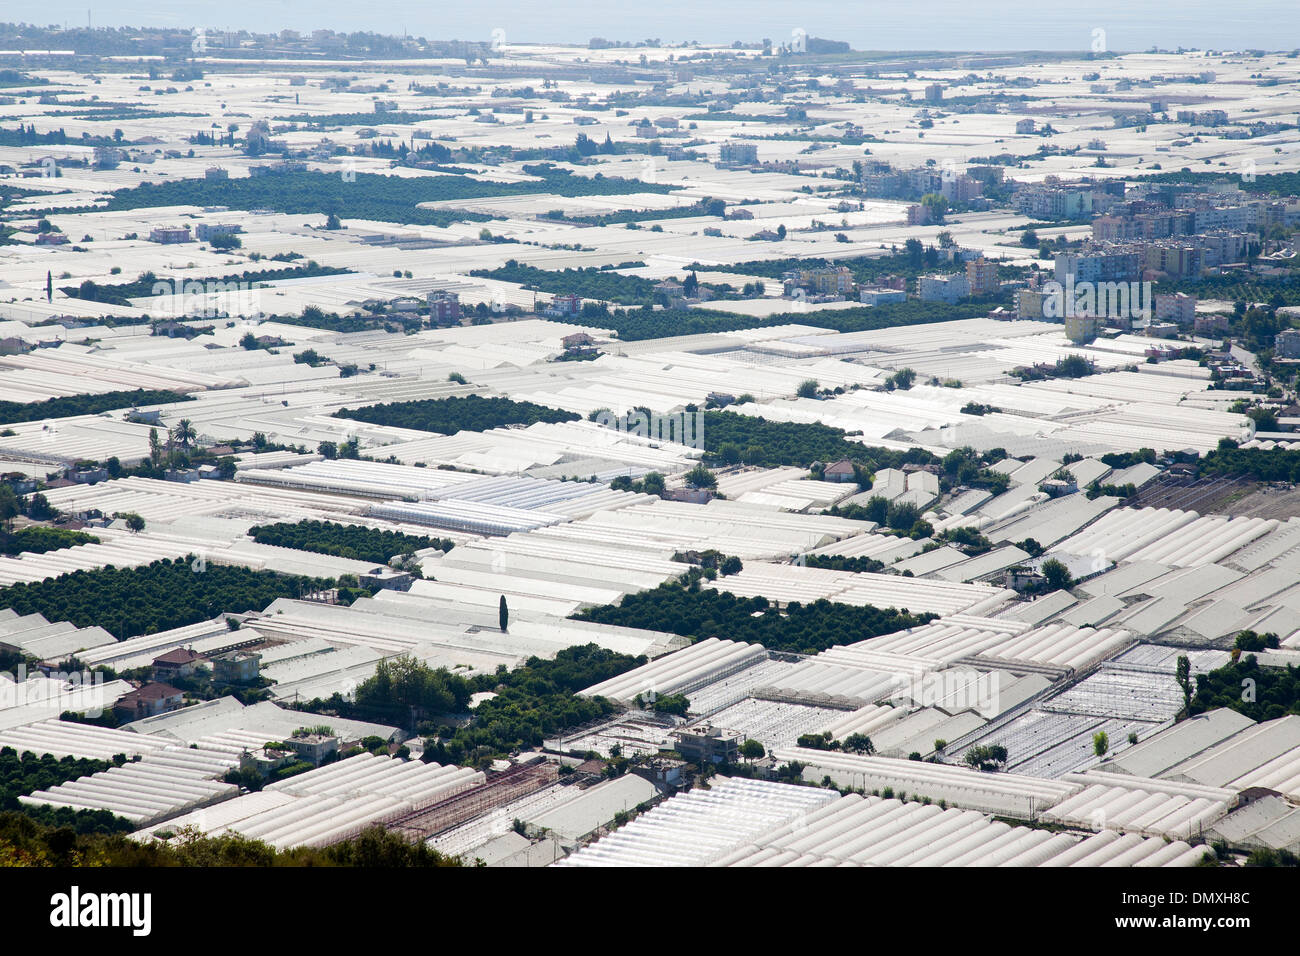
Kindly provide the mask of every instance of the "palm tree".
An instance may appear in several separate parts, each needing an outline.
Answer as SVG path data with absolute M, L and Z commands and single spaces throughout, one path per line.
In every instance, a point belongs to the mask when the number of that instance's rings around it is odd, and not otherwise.
M 188 448 L 191 443 L 196 439 L 196 432 L 190 419 L 181 419 L 174 430 L 174 437 L 183 447 Z

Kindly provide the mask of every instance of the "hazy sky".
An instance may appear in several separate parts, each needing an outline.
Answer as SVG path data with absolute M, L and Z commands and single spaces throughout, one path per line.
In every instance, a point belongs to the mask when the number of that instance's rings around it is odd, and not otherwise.
M 583 42 L 594 36 L 625 40 L 657 37 L 667 41 L 786 40 L 797 27 L 814 36 L 849 41 L 855 49 L 1011 50 L 1016 49 L 1088 50 L 1096 29 L 1104 30 L 1107 49 L 1117 51 L 1183 47 L 1218 49 L 1292 49 L 1300 46 L 1300 15 L 1295 0 L 1181 0 L 1173 3 L 1144 0 L 1032 0 L 936 0 L 908 3 L 874 0 L 744 0 L 658 0 L 654 2 L 551 0 L 532 2 L 417 0 L 186 0 L 45 0 L 0 12 L 0 19 L 56 24 L 95 25 L 201 26 L 211 29 L 244 28 L 259 32 L 321 28 L 421 35 L 431 39 L 490 39 L 493 29 L 504 29 L 507 42 Z

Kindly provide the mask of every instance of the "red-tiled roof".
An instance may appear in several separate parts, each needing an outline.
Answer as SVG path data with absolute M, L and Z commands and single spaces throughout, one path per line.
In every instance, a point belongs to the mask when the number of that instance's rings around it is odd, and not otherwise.
M 154 659 L 153 665 L 164 664 L 183 665 L 201 659 L 201 655 L 187 648 L 176 648 Z
M 154 682 L 145 685 L 125 695 L 120 699 L 119 703 L 132 699 L 141 700 L 157 700 L 182 695 L 182 691 L 168 684 L 159 682 Z

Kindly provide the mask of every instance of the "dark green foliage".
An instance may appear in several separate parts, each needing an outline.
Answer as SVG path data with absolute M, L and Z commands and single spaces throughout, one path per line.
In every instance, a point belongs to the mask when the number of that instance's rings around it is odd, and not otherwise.
M 1268 482 L 1300 482 L 1300 450 L 1281 447 L 1269 449 L 1256 448 L 1246 449 L 1221 443 L 1219 447 L 1205 455 L 1198 468 L 1199 475 L 1245 476 Z
M 219 614 L 260 610 L 279 597 L 298 597 L 332 583 L 307 577 L 212 564 L 199 571 L 191 568 L 192 556 L 174 561 L 163 559 L 142 567 L 123 569 L 108 567 L 88 571 L 80 570 L 34 583 L 19 583 L 0 588 L 0 608 L 9 607 L 21 614 L 41 613 L 50 621 L 70 621 L 80 627 L 101 626 L 119 639 L 157 632 L 213 618 Z
M 596 178 L 570 175 L 550 167 L 529 167 L 541 179 L 508 183 L 484 181 L 459 174 L 409 178 L 360 173 L 342 189 L 336 175 L 312 171 L 213 181 L 188 179 L 118 191 L 103 208 L 112 211 L 179 205 L 222 205 L 241 210 L 266 209 L 292 214 L 336 214 L 347 219 L 367 219 L 408 224 L 443 226 L 456 221 L 487 221 L 489 216 L 456 210 L 418 208 L 419 204 L 497 196 L 528 195 L 543 192 L 562 196 L 613 195 L 635 192 L 669 192 L 670 187 L 610 177 Z
M 912 301 L 834 310 L 811 309 L 807 311 L 778 313 L 761 319 L 714 310 L 704 311 L 692 309 L 616 309 L 605 312 L 598 311 L 564 318 L 564 322 L 615 331 L 621 340 L 627 341 L 695 334 L 716 333 L 797 323 L 844 332 L 866 331 L 967 319 L 986 311 L 979 304 Z
M 982 771 L 994 771 L 1000 766 L 1005 764 L 1008 758 L 1008 753 L 1005 746 L 995 744 L 984 746 L 976 746 L 969 749 L 965 754 L 964 761 L 967 765 Z
M 680 694 L 668 694 L 656 696 L 653 703 L 653 708 L 656 712 L 685 717 L 690 705 L 687 696 Z
M 1037 557 L 1041 555 L 1045 549 L 1036 539 L 1031 538 L 1027 538 L 1022 541 L 1014 545 L 1024 551 L 1032 557 Z
M 1285 668 L 1261 667 L 1254 654 L 1245 654 L 1238 660 L 1206 674 L 1195 674 L 1195 692 L 1189 710 L 1191 716 L 1221 707 L 1231 708 L 1257 721 L 1271 720 L 1291 714 L 1300 714 L 1300 670 L 1291 664 Z
M 1207 187 L 1217 184 L 1228 184 L 1239 188 L 1248 193 L 1258 194 L 1262 196 L 1285 196 L 1300 193 L 1300 173 L 1290 172 L 1259 174 L 1248 180 L 1238 175 L 1230 173 L 1179 171 L 1170 171 L 1147 175 L 1140 178 L 1151 182 L 1190 183 L 1202 184 Z
M 71 831 L 79 835 L 104 834 L 126 834 L 136 829 L 136 824 L 107 810 L 74 810 L 69 807 L 55 807 L 47 805 L 22 806 L 16 813 L 41 826 Z M 0 821 L 10 814 L 0 813 Z M 0 836 L 0 846 L 4 842 Z M 0 856 L 4 850 L 0 848 Z
M 160 282 L 172 289 L 183 288 L 187 282 L 233 284 L 240 283 L 253 284 L 275 280 L 346 274 L 351 271 L 344 268 L 322 266 L 311 260 L 306 265 L 274 269 L 258 270 L 218 277 L 207 277 L 200 279 L 160 279 L 151 272 L 142 273 L 137 279 L 124 283 L 100 285 L 90 280 L 83 281 L 80 285 L 60 288 L 65 294 L 82 299 L 116 305 L 130 306 L 130 299 L 154 295 L 154 286 Z
M 766 751 L 761 742 L 752 739 L 746 739 L 740 747 L 740 755 L 747 760 L 751 760 L 760 759 L 766 755 Z
M 291 548 L 386 565 L 392 557 L 430 548 L 440 548 L 445 552 L 451 549 L 452 541 L 438 538 L 405 534 L 400 532 L 307 519 L 298 522 L 256 526 L 247 532 L 258 543 Z
M 879 525 L 884 525 L 888 511 L 889 503 L 887 499 L 879 495 L 875 495 L 868 499 L 865 505 L 853 503 L 833 506 L 823 513 L 831 516 L 844 518 L 849 520 L 872 521 Z
M 846 266 L 852 271 L 855 282 L 870 284 L 887 276 L 896 275 L 911 279 L 935 272 L 961 272 L 960 265 L 954 266 L 939 262 L 936 254 L 932 262 L 925 261 L 923 245 L 917 241 L 922 253 L 921 261 L 906 253 L 884 256 L 869 256 L 830 260 L 818 257 L 773 259 L 741 262 L 728 266 L 728 271 L 735 274 L 780 279 L 786 271 L 834 266 Z M 695 262 L 690 268 L 706 270 L 712 268 Z
M 1137 487 L 1132 481 L 1123 485 L 1105 484 L 1099 484 L 1095 482 L 1086 490 L 1086 497 L 1091 500 L 1101 496 L 1110 496 L 1125 499 L 1134 497 L 1137 493 Z
M 836 644 L 849 643 L 927 623 L 936 616 L 926 613 L 915 615 L 900 610 L 840 604 L 821 599 L 808 605 L 792 602 L 779 611 L 763 597 L 741 598 L 725 592 L 670 581 L 655 589 L 625 596 L 620 604 L 587 609 L 574 615 L 576 619 L 673 633 L 699 640 L 711 637 L 762 644 L 771 650 L 816 653 Z
M 1044 585 L 1047 592 L 1068 589 L 1073 586 L 1073 579 L 1067 567 L 1057 559 L 1049 559 L 1041 565 L 1041 571 L 1045 578 Z
M 138 842 L 123 835 L 131 825 L 103 811 L 75 814 L 64 808 L 44 814 L 0 813 L 0 866 L 70 867 L 79 866 L 136 868 L 149 867 L 355 867 L 378 868 L 460 866 L 459 859 L 442 855 L 418 840 L 413 843 L 377 825 L 351 839 L 323 848 L 302 847 L 278 851 L 268 844 L 232 833 L 209 838 L 192 833 L 177 834 L 166 843 L 158 840 Z
M 191 400 L 192 396 L 166 391 L 137 389 L 129 391 L 119 391 L 96 394 L 86 394 L 48 399 L 40 402 L 21 403 L 9 401 L 0 402 L 0 423 L 13 423 L 94 414 L 104 411 L 141 406 L 159 405 Z
M 0 747 L 0 810 L 20 811 L 25 809 L 17 798 L 41 790 L 46 790 L 75 779 L 109 769 L 112 765 L 105 761 L 67 756 L 60 759 L 48 754 L 39 756 L 29 751 L 19 754 L 13 747 Z
M 73 530 L 40 526 L 30 526 L 11 532 L 0 531 L 0 552 L 11 556 L 24 552 L 41 553 L 68 548 L 81 544 L 98 543 L 100 539 L 93 535 Z
M 1124 469 L 1139 463 L 1154 464 L 1158 457 L 1154 449 L 1144 448 L 1136 452 L 1118 453 L 1111 453 L 1103 455 L 1100 460 L 1105 464 L 1115 469 Z
M 696 464 L 684 477 L 687 484 L 695 488 L 716 488 L 717 484 L 716 476 L 702 464 Z
M 794 465 L 806 467 L 815 461 L 831 462 L 846 459 L 861 463 L 869 470 L 887 467 L 899 468 L 906 464 L 935 464 L 939 460 L 923 449 L 913 449 L 903 452 L 868 446 L 848 438 L 842 430 L 819 423 L 776 422 L 753 416 L 724 411 L 705 411 L 702 428 L 708 460 L 719 459 L 722 446 L 730 444 L 746 450 L 743 455 L 746 464 L 770 467 Z
M 996 494 L 1004 493 L 1009 488 L 1010 480 L 1009 475 L 987 469 L 985 464 L 993 464 L 1005 457 L 1001 449 L 993 449 L 981 455 L 969 447 L 964 446 L 953 450 L 944 456 L 942 464 L 945 477 L 954 485 L 984 488 Z
M 1261 652 L 1270 649 L 1277 649 L 1280 645 L 1280 637 L 1275 633 L 1259 634 L 1249 629 L 1238 633 L 1234 642 L 1234 648 L 1243 651 Z
M 1244 865 L 1250 867 L 1289 867 L 1294 868 L 1300 866 L 1300 857 L 1287 850 L 1275 850 L 1271 848 L 1259 848 L 1250 851 Z
M 408 726 L 429 718 L 463 712 L 466 708 L 474 688 L 465 678 L 451 673 L 444 668 L 434 669 L 408 655 L 381 661 L 373 675 L 357 687 L 350 701 L 337 693 L 328 699 L 319 699 L 295 705 L 296 709 L 311 713 Z
M 956 546 L 965 553 L 969 555 L 983 554 L 992 549 L 993 545 L 991 541 L 972 527 L 955 527 L 941 533 L 935 537 L 936 541 Z
M 663 475 L 657 472 L 649 472 L 639 481 L 632 479 L 628 476 L 617 476 L 610 481 L 610 489 L 661 496 L 665 489 L 665 481 Z
M 1054 366 L 1057 377 L 1077 378 L 1091 374 L 1095 370 L 1093 364 L 1086 356 L 1071 354 L 1058 359 Z
M 566 269 L 559 271 L 547 270 L 519 263 L 512 259 L 500 268 L 473 270 L 469 275 L 510 282 L 552 294 L 576 294 L 583 298 L 604 300 L 628 305 L 647 304 L 653 300 L 655 281 L 594 268 Z
M 474 691 L 495 691 L 497 695 L 480 703 L 473 711 L 474 719 L 469 727 L 443 729 L 436 737 L 426 740 L 424 761 L 473 765 L 531 747 L 541 746 L 543 738 L 614 713 L 615 706 L 604 698 L 576 697 L 577 692 L 644 663 L 644 658 L 633 658 L 591 644 L 563 649 L 550 661 L 531 657 L 521 669 L 473 678 L 469 684 Z
M 802 556 L 804 566 L 831 570 L 864 573 L 879 573 L 885 570 L 885 563 L 865 556 L 853 557 L 848 557 L 840 555 L 824 555 L 811 554 Z
M 16 129 L 0 128 L 0 146 L 9 147 L 23 147 L 35 145 L 57 145 L 74 144 L 84 146 L 115 145 L 111 138 L 102 136 L 83 138 L 68 135 L 63 128 L 46 132 L 37 132 L 34 124 L 25 127 L 20 123 Z
M 564 422 L 578 420 L 579 415 L 529 402 L 516 402 L 506 398 L 470 396 L 381 404 L 337 411 L 334 416 L 381 425 L 415 429 L 450 435 L 463 430 L 480 432 L 507 425 L 518 424 L 528 425 L 540 422 Z

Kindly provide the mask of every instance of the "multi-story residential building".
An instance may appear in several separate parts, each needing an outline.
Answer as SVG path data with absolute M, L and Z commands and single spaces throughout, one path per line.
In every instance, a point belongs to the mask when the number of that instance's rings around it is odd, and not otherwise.
M 234 223 L 223 223 L 213 224 L 201 223 L 195 227 L 195 236 L 200 241 L 209 241 L 217 235 L 234 235 L 243 231 L 241 225 Z
M 1017 209 L 1023 213 L 1041 218 L 1066 219 L 1077 219 L 1091 214 L 1093 207 L 1093 195 L 1094 187 L 1090 184 L 1054 185 L 1026 185 L 1017 192 L 1016 199 Z
M 124 154 L 122 150 L 109 146 L 95 146 L 93 152 L 93 164 L 96 169 L 113 169 L 118 167 L 122 161 Z
M 1048 318 L 1046 306 L 1050 294 L 1037 290 L 1020 290 L 1016 297 L 1016 317 L 1022 319 L 1043 320 Z
M 1227 113 L 1223 110 L 1214 109 L 1202 111 L 1182 110 L 1177 111 L 1176 116 L 1178 122 L 1201 126 L 1208 126 L 1212 127 L 1226 125 L 1228 121 Z
M 1300 360 L 1300 330 L 1290 329 L 1277 333 L 1274 339 L 1274 358 L 1293 360 Z
M 827 266 L 823 267 L 787 271 L 782 275 L 786 294 L 791 296 L 798 288 L 819 296 L 843 296 L 849 294 L 854 289 L 854 282 L 851 270 L 844 266 Z
M 549 306 L 543 310 L 543 314 L 553 317 L 572 317 L 581 314 L 582 300 L 577 294 L 571 294 L 556 295 Z
M 1056 280 L 1064 284 L 1071 276 L 1075 282 L 1134 281 L 1140 279 L 1144 260 L 1142 252 L 1128 245 L 1098 246 L 1080 253 L 1062 253 L 1055 256 L 1054 271 Z
M 177 227 L 157 227 L 152 230 L 149 237 L 150 241 L 163 244 L 174 244 L 185 243 L 193 241 L 189 225 Z
M 728 142 L 721 145 L 720 152 L 720 162 L 727 165 L 734 165 L 739 166 L 754 165 L 758 164 L 757 145 L 750 143 L 742 143 Z
M 872 306 L 895 302 L 905 302 L 907 297 L 905 290 L 876 287 L 862 287 L 859 291 L 859 300 L 862 304 Z
M 1160 322 L 1173 322 L 1181 326 L 1190 326 L 1194 324 L 1196 316 L 1197 297 L 1180 292 L 1171 294 L 1158 294 L 1154 296 L 1155 308 L 1155 319 Z
M 940 192 L 950 201 L 959 202 L 968 202 L 981 197 L 983 189 L 983 183 L 979 180 L 967 175 L 963 174 L 954 177 L 942 180 Z
M 1250 244 L 1258 241 L 1258 236 L 1253 233 L 1244 233 L 1220 230 L 1195 237 L 1203 252 L 1204 267 L 1208 269 L 1226 264 L 1244 261 Z
M 1259 218 L 1259 206 L 1253 202 L 1248 204 L 1200 207 L 1195 210 L 1195 221 L 1193 232 L 1202 233 L 1212 230 L 1225 229 L 1242 232 L 1251 231 L 1257 226 Z
M 953 275 L 940 275 L 922 276 L 917 279 L 917 295 L 923 301 L 940 301 L 952 304 L 970 295 L 970 286 L 966 276 L 960 273 Z
M 428 293 L 427 300 L 430 324 L 437 325 L 453 324 L 459 322 L 461 317 L 459 299 L 456 293 L 443 290 L 438 290 Z
M 943 182 L 942 173 L 933 167 L 923 166 L 906 171 L 907 183 L 909 188 L 914 196 L 919 197 L 927 194 L 940 192 Z
M 1142 251 L 1144 271 L 1159 273 L 1172 278 L 1196 278 L 1202 275 L 1204 268 L 1204 260 L 1202 248 L 1199 243 L 1167 239 L 1143 244 Z
M 1195 316 L 1193 325 L 1195 332 L 1204 334 L 1213 333 L 1226 333 L 1229 328 L 1229 317 L 1224 314 L 1202 314 Z
M 907 221 L 908 225 L 929 225 L 933 220 L 932 207 L 927 205 L 914 204 L 907 207 Z
M 943 85 L 939 83 L 933 83 L 926 86 L 924 93 L 924 98 L 927 103 L 938 103 L 942 102 L 944 89 Z
M 1190 210 L 1166 210 L 1157 212 L 1145 212 L 1134 215 L 1111 214 L 1097 217 L 1092 224 L 1092 235 L 1094 240 L 1107 241 L 1166 238 L 1172 236 L 1189 234 L 1195 231 L 1195 214 Z
M 1000 288 L 1000 281 L 998 275 L 998 263 L 981 257 L 966 262 L 966 276 L 971 294 L 976 296 L 996 293 Z
M 1064 317 L 1065 334 L 1070 341 L 1081 345 L 1094 341 L 1098 335 L 1100 321 L 1098 317 L 1089 315 L 1071 315 Z

